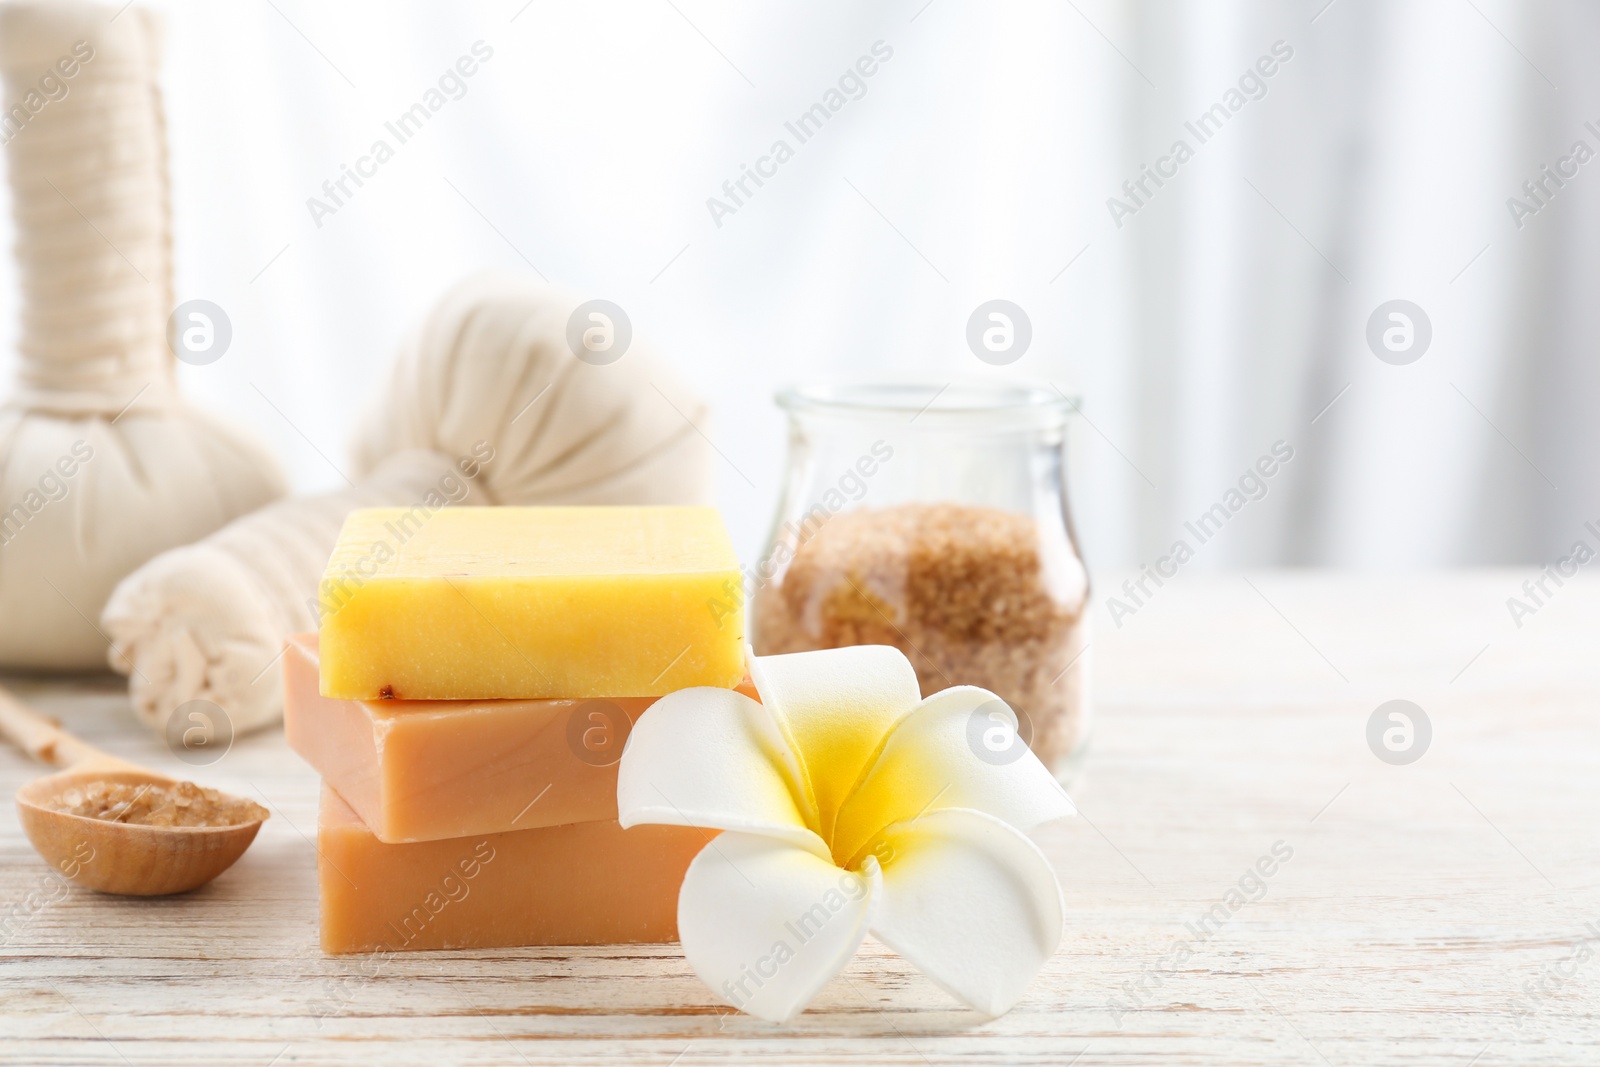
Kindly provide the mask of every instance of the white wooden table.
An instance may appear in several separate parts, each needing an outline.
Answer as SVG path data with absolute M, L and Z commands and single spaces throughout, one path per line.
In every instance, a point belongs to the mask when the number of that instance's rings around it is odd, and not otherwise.
M 0 815 L 0 1062 L 29 1064 L 576 1063 L 824 1062 L 1015 1064 L 1600 1064 L 1600 582 L 1572 580 L 1518 630 L 1504 605 L 1527 574 L 1506 571 L 1415 577 L 1281 573 L 1179 578 L 1117 631 L 1100 608 L 1094 650 L 1097 728 L 1069 783 L 1083 817 L 1040 835 L 1062 878 L 1070 917 L 1064 944 L 1011 1014 L 990 1022 L 962 1010 L 888 950 L 871 943 L 796 1023 L 782 1028 L 721 1009 L 672 946 L 416 954 L 375 967 L 358 957 L 324 958 L 318 950 L 314 849 L 316 779 L 274 733 L 241 740 L 220 763 L 196 773 L 135 723 L 113 678 L 85 685 L 10 678 L 19 691 L 103 748 L 269 802 L 274 815 L 245 859 L 211 886 L 184 897 L 133 902 L 62 886 L 29 849 L 10 810 Z M 1376 706 L 1395 697 L 1416 701 L 1432 720 L 1432 746 L 1415 764 L 1390 766 L 1368 749 L 1365 726 Z M 1197 938 L 1203 917 L 1277 841 L 1293 851 L 1254 899 Z M 38 769 L 0 750 L 0 787 L 9 793 Z

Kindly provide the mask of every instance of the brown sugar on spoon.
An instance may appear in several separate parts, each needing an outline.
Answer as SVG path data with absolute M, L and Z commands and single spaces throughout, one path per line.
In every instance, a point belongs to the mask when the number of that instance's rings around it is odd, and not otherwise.
M 0 734 L 32 757 L 64 769 L 21 786 L 16 795 L 17 814 L 28 839 L 48 864 L 79 885 L 102 892 L 133 896 L 156 896 L 190 891 L 211 881 L 234 864 L 251 844 L 269 813 L 254 802 L 163 775 L 102 752 L 65 731 L 58 723 L 28 706 L 0 686 Z
M 44 806 L 66 814 L 144 826 L 223 827 L 264 821 L 269 813 L 261 805 L 185 781 L 177 781 L 167 785 L 151 783 L 141 784 L 100 780 L 92 780 L 79 787 L 70 788 L 49 799 Z

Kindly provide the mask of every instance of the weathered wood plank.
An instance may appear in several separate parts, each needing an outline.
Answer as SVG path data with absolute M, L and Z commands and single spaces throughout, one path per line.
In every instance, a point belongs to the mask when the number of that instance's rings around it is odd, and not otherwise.
M 872 943 L 793 1026 L 775 1027 L 719 1008 L 672 946 L 419 954 L 380 964 L 317 951 L 314 851 L 316 780 L 275 734 L 243 740 L 217 765 L 194 773 L 134 724 L 116 682 L 10 681 L 92 741 L 130 757 L 268 801 L 275 814 L 243 862 L 211 886 L 180 899 L 115 900 L 60 885 L 35 857 L 11 815 L 0 821 L 0 1062 L 37 1064 L 344 1063 L 809 1063 L 834 1060 L 916 1064 L 1600 1064 L 1600 632 L 1600 583 L 1573 581 L 1518 630 L 1504 609 L 1522 574 L 1483 572 L 1406 578 L 1274 573 L 1182 579 L 1164 589 L 1119 631 L 1104 620 L 1094 648 L 1099 726 L 1070 783 L 1085 817 L 1039 835 L 1062 877 L 1070 914 L 1068 936 L 1021 1005 L 998 1021 L 965 1013 L 891 952 Z M 1417 764 L 1391 767 L 1368 750 L 1364 727 L 1375 706 L 1393 697 L 1417 701 L 1434 723 L 1432 747 Z M 1276 843 L 1293 852 L 1225 922 L 1203 918 Z M 1 751 L 0 789 L 12 790 L 38 770 Z

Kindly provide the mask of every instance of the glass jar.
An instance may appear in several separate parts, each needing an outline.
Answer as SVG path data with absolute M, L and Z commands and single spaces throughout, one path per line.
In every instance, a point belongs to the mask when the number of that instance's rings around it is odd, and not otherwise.
M 1001 696 L 1017 714 L 1016 733 L 1056 772 L 1085 736 L 1088 716 L 1088 581 L 1070 518 L 1064 482 L 1064 445 L 1069 403 L 1057 392 L 1021 387 L 883 385 L 790 389 L 776 398 L 791 420 L 786 484 L 766 550 L 750 578 L 752 647 L 760 656 L 860 644 L 894 644 L 912 660 L 924 697 L 953 685 L 977 685 Z

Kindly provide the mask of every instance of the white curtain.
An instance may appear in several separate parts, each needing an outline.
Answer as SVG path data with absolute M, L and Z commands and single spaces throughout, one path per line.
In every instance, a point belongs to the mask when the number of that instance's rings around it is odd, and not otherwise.
M 1600 513 L 1594 300 L 1600 159 L 1586 164 L 1518 229 L 1505 203 L 1582 141 L 1600 152 L 1599 12 L 1588 4 L 1461 0 L 1313 0 L 1307 3 L 729 3 L 688 0 L 599 3 L 171 2 L 166 82 L 177 231 L 178 299 L 212 299 L 233 319 L 233 348 L 216 364 L 181 367 L 183 388 L 270 442 L 303 489 L 338 485 L 353 413 L 375 390 L 403 333 L 451 280 L 484 265 L 525 269 L 622 306 L 711 400 L 716 418 L 702 428 L 728 457 L 719 491 L 742 553 L 755 554 L 778 496 L 784 430 L 769 396 L 780 383 L 823 378 L 1048 380 L 1084 398 L 1074 438 L 1074 507 L 1092 565 L 1151 561 L 1281 439 L 1295 455 L 1199 554 L 1196 566 L 1286 563 L 1403 567 L 1554 559 Z M 1034 324 L 1030 352 L 1004 369 L 980 364 L 963 341 L 971 309 L 996 296 L 1021 304 Z M 1395 298 L 1421 306 L 1433 327 L 1429 351 L 1409 366 L 1380 362 L 1365 342 L 1371 312 Z M 1292 51 L 1204 143 L 1186 130 L 1280 42 Z M 1106 204 L 1182 138 L 1194 153 L 1118 227 Z M 843 82 L 844 104 L 803 144 L 785 128 L 871 57 L 872 74 Z M 706 204 L 758 163 L 771 174 L 718 219 Z M 17 284 L 9 260 L 0 274 L 0 352 L 14 340 Z M 443 102 L 404 143 L 387 128 L 433 90 Z M 331 201 L 346 166 L 369 174 Z M 781 137 L 794 149 L 782 163 L 759 163 Z M 363 164 L 383 139 L 393 158 Z
M 1223 562 L 1323 563 L 1389 567 L 1551 560 L 1584 534 L 1582 523 L 1600 513 L 1594 421 L 1586 412 L 1597 396 L 1594 301 L 1583 298 L 1600 276 L 1594 241 L 1600 165 L 1565 164 L 1576 171 L 1534 216 L 1515 219 L 1506 204 L 1547 163 L 1554 169 L 1579 140 L 1600 153 L 1593 54 L 1600 37 L 1600 11 L 1583 4 L 1318 0 L 1304 5 L 1207 5 L 1205 14 L 1152 3 L 1106 20 L 1107 34 L 1126 33 L 1125 53 L 1157 83 L 1154 90 L 1134 73 L 1119 80 L 1129 109 L 1125 170 L 1150 156 L 1279 39 L 1294 48 L 1260 100 L 1248 103 L 1122 231 L 1139 244 L 1131 278 L 1136 372 L 1130 453 L 1160 489 L 1143 492 L 1137 527 L 1140 552 L 1154 552 L 1164 531 L 1207 506 L 1253 454 L 1278 437 L 1293 443 L 1297 455 L 1258 512 L 1232 524 L 1216 555 Z M 1394 298 L 1420 305 L 1432 323 L 1432 344 L 1417 362 L 1397 367 L 1376 359 L 1365 337 L 1371 312 Z

